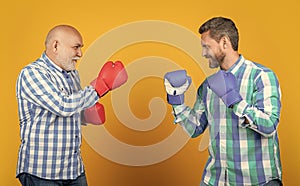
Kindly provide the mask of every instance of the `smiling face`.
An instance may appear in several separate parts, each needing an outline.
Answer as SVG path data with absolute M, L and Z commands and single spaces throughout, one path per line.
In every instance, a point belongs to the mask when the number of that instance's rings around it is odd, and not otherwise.
M 209 60 L 209 68 L 217 68 L 221 66 L 224 61 L 224 59 L 226 55 L 224 51 L 222 50 L 223 44 L 220 42 L 218 42 L 210 37 L 209 32 L 209 30 L 201 35 L 201 36 L 202 56 Z
M 83 43 L 82 38 L 80 34 L 75 28 L 68 26 L 63 25 L 65 26 L 59 26 L 55 28 L 51 31 L 49 33 L 46 42 L 46 52 L 49 58 L 60 67 L 64 70 L 68 71 L 75 70 L 75 66 L 78 59 L 79 60 L 81 56 L 82 58 L 82 53 L 81 48 L 83 47 Z
M 202 52 L 202 56 L 208 59 L 210 68 L 215 68 L 219 67 L 224 70 L 229 69 L 236 61 L 239 58 L 238 49 L 239 36 L 237 27 L 236 27 L 234 22 L 230 19 L 223 17 L 213 17 L 201 25 L 199 29 L 199 33 L 201 34 L 201 44 L 203 49 Z

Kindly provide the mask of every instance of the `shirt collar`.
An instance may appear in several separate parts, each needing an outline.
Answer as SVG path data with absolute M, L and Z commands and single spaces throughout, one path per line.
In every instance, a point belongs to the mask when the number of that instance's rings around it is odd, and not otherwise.
M 244 58 L 242 55 L 240 55 L 236 62 L 227 70 L 227 72 L 231 72 L 232 74 L 236 74 L 235 73 L 243 63 L 245 59 Z

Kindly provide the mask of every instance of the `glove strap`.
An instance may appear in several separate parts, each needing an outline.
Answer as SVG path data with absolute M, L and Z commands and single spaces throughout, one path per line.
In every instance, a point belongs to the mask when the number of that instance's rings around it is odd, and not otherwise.
M 235 104 L 241 101 L 242 99 L 241 95 L 235 90 L 231 90 L 231 91 L 222 96 L 222 99 L 225 104 L 227 107 L 231 107 Z
M 169 104 L 174 105 L 180 105 L 184 103 L 184 94 L 176 95 L 171 95 L 167 94 L 167 100 Z
M 96 81 L 96 85 L 95 83 L 94 87 L 97 92 L 99 96 L 100 97 L 104 96 L 110 89 L 109 88 L 104 81 L 100 78 L 99 77 Z

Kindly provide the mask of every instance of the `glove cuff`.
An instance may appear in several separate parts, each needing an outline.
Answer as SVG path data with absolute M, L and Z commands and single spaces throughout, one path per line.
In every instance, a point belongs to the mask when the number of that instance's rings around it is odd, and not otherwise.
M 231 90 L 231 91 L 226 93 L 226 94 L 222 96 L 222 99 L 225 104 L 227 107 L 231 107 L 235 104 L 241 101 L 242 99 L 241 95 L 235 90 Z
M 109 88 L 106 84 L 102 79 L 98 77 L 96 80 L 95 84 L 92 84 L 91 82 L 91 84 L 95 89 L 97 92 L 99 96 L 100 97 L 104 96 L 110 89 Z
M 180 105 L 184 103 L 184 94 L 177 95 L 173 95 L 167 94 L 167 100 L 169 104 L 174 105 Z

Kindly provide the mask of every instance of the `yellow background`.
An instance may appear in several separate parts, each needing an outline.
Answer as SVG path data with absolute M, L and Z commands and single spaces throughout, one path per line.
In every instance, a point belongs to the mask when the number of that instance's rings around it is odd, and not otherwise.
M 74 25 L 82 34 L 84 38 L 85 50 L 102 34 L 121 25 L 135 21 L 150 20 L 159 20 L 171 22 L 187 28 L 197 34 L 199 25 L 209 18 L 220 15 L 232 18 L 237 24 L 240 34 L 240 52 L 247 58 L 267 66 L 274 70 L 278 77 L 282 88 L 282 111 L 279 132 L 283 169 L 284 185 L 296 185 L 299 179 L 298 175 L 300 163 L 299 156 L 300 151 L 299 136 L 300 125 L 297 119 L 299 100 L 299 77 L 298 72 L 300 67 L 299 58 L 299 8 L 297 0 L 273 1 L 263 1 L 253 0 L 248 2 L 235 0 L 221 1 L 203 1 L 199 0 L 171 1 L 154 0 L 150 1 L 80 1 L 60 0 L 44 1 L 32 0 L 22 1 L 2 1 L 0 14 L 1 18 L 1 58 L 0 79 L 1 83 L 0 102 L 1 125 L 0 132 L 0 175 L 1 185 L 10 186 L 19 185 L 15 175 L 19 137 L 19 131 L 15 93 L 15 81 L 21 68 L 40 56 L 44 48 L 43 42 L 48 30 L 55 25 L 64 23 Z M 121 165 L 108 160 L 99 155 L 83 140 L 82 153 L 85 164 L 89 185 L 94 186 L 102 185 L 109 186 L 122 185 L 126 186 L 143 185 L 199 185 L 207 155 L 207 151 L 199 152 L 198 147 L 200 138 L 192 139 L 177 153 L 165 161 L 150 166 L 136 167 Z M 132 131 L 116 122 L 109 123 L 114 116 L 108 112 L 106 125 L 109 131 L 117 138 L 129 144 L 138 145 L 149 145 L 161 140 L 173 130 L 172 118 L 169 114 L 162 124 L 153 131 L 142 132 Z M 172 52 L 174 49 L 160 45 L 140 44 L 141 46 L 132 46 L 117 53 L 118 58 L 126 59 L 127 63 L 136 58 L 149 55 L 154 55 L 167 57 L 184 66 L 188 69 L 192 68 L 192 64 L 187 57 L 177 52 Z M 147 90 L 156 88 L 155 94 L 165 98 L 163 87 L 156 87 L 160 80 L 156 79 L 147 79 L 134 87 L 130 96 L 136 98 L 130 100 L 133 111 L 140 118 L 147 117 L 149 113 L 146 107 L 152 94 Z M 200 85 L 205 76 L 192 73 L 193 81 Z M 111 111 L 108 98 L 104 98 L 107 111 Z M 176 61 L 177 56 L 181 58 Z

